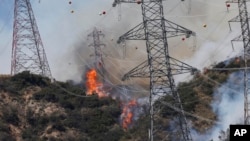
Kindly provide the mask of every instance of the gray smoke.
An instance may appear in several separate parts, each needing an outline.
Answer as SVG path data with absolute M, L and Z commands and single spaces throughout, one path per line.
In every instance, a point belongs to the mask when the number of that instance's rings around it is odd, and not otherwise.
M 206 134 L 202 135 L 194 131 L 192 131 L 193 136 L 195 141 L 196 140 L 205 140 L 209 141 L 212 139 L 215 141 L 219 141 L 219 136 L 221 131 L 226 131 L 229 127 L 230 124 L 243 124 L 244 100 L 243 77 L 243 73 L 244 72 L 240 71 L 239 72 L 235 72 L 231 74 L 226 82 L 222 84 L 223 85 L 218 88 L 217 88 L 213 95 L 214 95 L 213 99 L 214 99 L 213 103 L 211 105 L 213 109 L 213 110 L 217 115 L 217 117 L 218 123 L 214 125 L 211 129 L 206 132 Z
M 123 93 L 121 89 L 115 86 L 131 85 L 135 88 L 127 88 L 130 96 L 146 97 L 149 94 L 147 85 L 149 81 L 141 79 L 135 79 L 124 82 L 121 81 L 122 76 L 130 70 L 142 62 L 147 59 L 145 44 L 145 42 L 131 41 L 127 42 L 126 58 L 123 58 L 122 45 L 115 44 L 118 37 L 131 29 L 138 24 L 142 22 L 141 9 L 140 5 L 132 4 L 122 4 L 122 17 L 120 21 L 118 21 L 118 8 L 112 8 L 110 10 L 94 1 L 95 5 L 91 4 L 87 9 L 92 12 L 87 12 L 83 9 L 75 12 L 74 18 L 60 17 L 65 21 L 64 26 L 70 30 L 74 27 L 73 33 L 78 33 L 72 37 L 72 34 L 66 36 L 67 40 L 71 39 L 71 43 L 64 49 L 68 51 L 61 56 L 60 62 L 55 65 L 58 70 L 56 74 L 58 78 L 63 79 L 71 78 L 79 82 L 86 66 L 90 67 L 94 60 L 91 56 L 94 52 L 93 48 L 87 46 L 92 42 L 90 37 L 87 41 L 87 35 L 96 27 L 102 31 L 106 36 L 102 41 L 107 45 L 103 49 L 105 66 L 108 73 L 108 80 L 113 90 L 108 92 L 113 94 L 115 92 Z M 233 56 L 234 55 L 239 53 L 242 47 L 238 44 L 235 48 L 236 52 L 232 52 L 230 40 L 238 34 L 240 30 L 239 26 L 233 25 L 234 32 L 229 32 L 229 29 L 227 21 L 237 15 L 236 7 L 230 7 L 231 12 L 226 12 L 225 1 L 209 0 L 211 1 L 197 0 L 192 0 L 192 6 L 191 13 L 187 15 L 187 4 L 188 0 L 185 0 L 182 4 L 181 1 L 168 1 L 164 2 L 164 8 L 165 18 L 178 24 L 194 31 L 197 33 L 197 39 L 196 50 L 193 51 L 193 38 L 182 41 L 182 37 L 177 37 L 174 39 L 169 39 L 169 49 L 172 56 L 200 69 Z M 227 89 L 221 88 L 214 94 L 217 95 L 221 92 L 225 91 L 221 96 L 217 109 L 214 102 L 214 109 L 218 114 L 218 119 L 224 121 L 225 115 L 222 113 L 227 111 L 226 107 L 222 105 L 234 101 L 231 95 L 223 94 L 225 93 L 229 93 Z M 206 138 L 216 138 L 218 131 L 229 125 L 224 125 L 217 125 L 209 132 L 212 136 Z M 107 15 L 98 15 L 98 13 L 106 9 Z M 182 76 L 177 82 L 185 80 Z M 230 76 L 228 81 L 229 85 L 232 81 Z M 133 91 L 138 88 L 140 92 L 135 92 Z M 109 0 L 110 7 L 113 0 Z M 124 96 L 118 96 L 122 99 L 125 99 Z M 143 84 L 146 87 L 138 87 Z M 92 11 L 96 12 L 94 17 Z M 80 11 L 84 11 L 82 16 Z M 68 33 L 59 32 L 66 35 Z M 233 97 L 237 100 L 237 95 Z M 206 23 L 207 27 L 202 26 Z M 215 97 L 215 101 L 219 101 Z M 228 120 L 227 123 L 231 122 L 229 119 Z

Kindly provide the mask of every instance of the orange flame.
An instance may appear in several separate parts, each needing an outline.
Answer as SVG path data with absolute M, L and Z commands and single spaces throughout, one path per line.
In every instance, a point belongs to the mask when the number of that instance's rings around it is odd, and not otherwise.
M 97 73 L 95 69 L 90 69 L 86 74 L 87 81 L 86 79 L 87 96 L 88 95 L 90 95 L 97 94 L 99 98 L 104 97 L 107 95 L 100 89 L 102 85 L 102 83 L 98 82 L 97 77 Z
M 127 130 L 129 126 L 130 124 L 131 126 L 132 120 L 134 115 L 133 114 L 132 108 L 136 106 L 137 104 L 136 100 L 131 100 L 128 104 L 124 105 L 123 110 L 121 116 L 122 120 L 122 124 L 123 128 Z

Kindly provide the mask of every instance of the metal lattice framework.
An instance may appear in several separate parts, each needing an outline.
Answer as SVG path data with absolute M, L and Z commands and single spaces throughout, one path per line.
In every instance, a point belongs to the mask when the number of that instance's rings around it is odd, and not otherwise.
M 229 21 L 230 22 L 234 21 L 235 22 L 240 22 L 241 26 L 241 35 L 232 40 L 233 41 L 243 41 L 244 53 L 244 63 L 245 67 L 244 72 L 244 124 L 250 125 L 250 102 L 249 98 L 250 94 L 250 79 L 248 66 L 247 61 L 250 57 L 250 37 L 249 20 L 249 16 L 247 10 L 247 6 L 246 2 L 250 0 L 232 0 L 230 1 L 225 2 L 228 3 L 238 3 L 239 14 L 240 15 L 236 17 Z
M 13 34 L 12 51 L 11 70 L 11 74 L 14 75 L 23 71 L 30 71 L 30 72 L 51 78 L 52 77 L 49 65 L 46 56 L 42 41 L 40 36 L 34 15 L 32 9 L 31 5 L 29 0 L 15 0 L 14 17 Z
M 157 126 L 154 125 L 154 121 L 156 113 L 159 109 L 153 110 L 154 106 L 154 96 L 165 96 L 171 94 L 174 101 L 174 107 L 176 107 L 180 110 L 177 117 L 179 122 L 182 134 L 183 140 L 187 141 L 191 141 L 192 139 L 185 115 L 183 109 L 179 95 L 176 89 L 176 86 L 172 75 L 179 74 L 189 72 L 193 73 L 198 70 L 180 61 L 169 56 L 168 45 L 167 38 L 185 35 L 187 38 L 196 33 L 172 22 L 165 19 L 164 18 L 162 0 L 143 0 L 139 1 L 133 0 L 114 0 L 113 6 L 122 3 L 134 3 L 141 4 L 143 18 L 143 22 L 132 29 L 120 37 L 117 42 L 120 43 L 125 40 L 145 40 L 148 55 L 148 59 L 144 62 L 123 76 L 123 81 L 129 77 L 150 77 L 150 94 L 149 98 L 150 106 L 150 121 L 149 140 L 153 141 Z
M 101 36 L 104 37 L 104 34 L 100 31 L 97 30 L 97 28 L 93 28 L 95 29 L 88 35 L 88 37 L 92 37 L 93 39 L 93 43 L 88 46 L 90 46 L 94 47 L 95 53 L 95 60 L 94 64 L 96 69 L 97 69 L 99 74 L 101 75 L 103 79 L 102 79 L 104 82 L 105 78 L 104 80 L 105 74 L 104 76 L 105 70 L 104 66 L 105 68 L 104 62 L 102 56 L 103 56 L 102 47 L 105 47 L 105 44 L 101 43 L 100 38 Z

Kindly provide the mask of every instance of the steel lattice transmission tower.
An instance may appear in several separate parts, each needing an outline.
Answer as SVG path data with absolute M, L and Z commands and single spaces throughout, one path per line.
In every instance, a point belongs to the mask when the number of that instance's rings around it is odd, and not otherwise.
M 49 65 L 46 56 L 42 41 L 40 36 L 34 15 L 32 9 L 31 5 L 29 0 L 15 0 L 14 15 L 13 36 L 12 49 L 11 72 L 12 76 L 23 71 L 30 71 L 30 72 L 51 78 L 52 77 Z
M 132 29 L 120 37 L 119 38 L 118 43 L 119 43 L 125 40 L 146 40 L 146 47 L 148 55 L 148 59 L 144 62 L 123 76 L 123 81 L 129 77 L 145 77 L 150 78 L 150 94 L 149 98 L 150 108 L 150 121 L 149 140 L 153 141 L 154 135 L 157 131 L 158 127 L 154 125 L 154 121 L 156 112 L 154 105 L 154 96 L 165 96 L 171 94 L 174 101 L 174 106 L 180 109 L 177 117 L 180 124 L 181 131 L 183 136 L 183 140 L 187 141 L 191 141 L 192 139 L 185 115 L 183 109 L 179 95 L 177 91 L 173 76 L 174 75 L 190 72 L 194 72 L 198 70 L 178 60 L 173 58 L 169 55 L 167 38 L 185 35 L 187 38 L 196 33 L 172 22 L 167 20 L 164 18 L 162 0 L 144 0 L 140 1 L 136 0 L 115 0 L 113 4 L 114 8 L 117 4 L 124 3 L 134 3 L 141 4 L 143 18 L 143 22 Z
M 247 5 L 246 2 L 250 0 L 231 0 L 226 2 L 227 3 L 238 3 L 239 15 L 234 18 L 228 22 L 240 22 L 241 26 L 241 35 L 232 40 L 233 41 L 243 41 L 244 51 L 244 57 L 243 55 L 244 61 L 244 68 L 245 66 L 244 73 L 244 124 L 250 125 L 250 98 L 249 100 L 250 92 L 250 81 L 249 70 L 247 69 L 248 65 L 247 61 L 250 59 L 250 36 L 249 21 L 249 17 L 247 9 Z
M 105 79 L 104 80 L 105 74 L 104 76 L 105 72 L 105 67 L 103 59 L 103 56 L 102 47 L 105 47 L 105 43 L 104 45 L 100 40 L 101 35 L 103 38 L 104 36 L 104 34 L 100 31 L 97 30 L 97 28 L 93 28 L 95 29 L 88 35 L 88 37 L 92 37 L 93 39 L 93 43 L 88 46 L 90 46 L 94 47 L 95 55 L 95 60 L 94 65 L 98 72 L 102 77 L 103 83 Z

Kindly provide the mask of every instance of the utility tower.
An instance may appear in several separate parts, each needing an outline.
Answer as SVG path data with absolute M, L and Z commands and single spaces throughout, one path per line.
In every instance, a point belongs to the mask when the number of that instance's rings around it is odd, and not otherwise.
M 29 0 L 15 0 L 14 15 L 13 36 L 12 49 L 11 72 L 12 76 L 23 71 L 29 71 L 32 73 L 37 74 L 51 78 L 52 77 L 49 65 L 47 60 L 46 55 L 40 35 L 38 29 L 31 5 Z
M 243 55 L 244 61 L 244 68 L 245 66 L 244 73 L 244 124 L 249 125 L 250 123 L 250 98 L 249 100 L 250 92 L 250 79 L 249 72 L 250 72 L 247 67 L 248 67 L 248 63 L 247 62 L 249 58 L 250 60 L 250 38 L 249 19 L 249 15 L 248 15 L 246 2 L 250 0 L 229 0 L 231 1 L 226 1 L 227 5 L 229 3 L 238 3 L 239 15 L 228 22 L 240 22 L 241 26 L 241 35 L 232 40 L 233 41 L 243 41 L 244 51 L 244 57 Z
M 95 68 L 102 77 L 102 81 L 104 82 L 105 81 L 104 77 L 105 69 L 104 62 L 102 56 L 103 56 L 102 47 L 105 47 L 105 44 L 101 43 L 100 38 L 101 36 L 104 37 L 104 34 L 100 31 L 97 30 L 97 28 L 93 28 L 95 29 L 88 35 L 88 37 L 92 37 L 93 39 L 93 43 L 88 46 L 90 46 L 94 47 L 95 53 L 95 60 L 94 64 Z
M 174 75 L 190 72 L 194 72 L 198 70 L 178 60 L 173 58 L 169 55 L 167 38 L 178 36 L 186 36 L 188 39 L 191 35 L 195 35 L 195 33 L 183 27 L 165 19 L 164 18 L 162 0 L 114 0 L 113 6 L 114 8 L 117 4 L 124 3 L 134 3 L 141 4 L 143 20 L 143 22 L 132 29 L 120 37 L 117 42 L 119 43 L 125 40 L 145 40 L 148 56 L 147 60 L 124 75 L 123 80 L 125 80 L 129 77 L 133 77 L 150 78 L 150 94 L 149 98 L 150 108 L 150 122 L 149 137 L 149 141 L 153 141 L 154 135 L 157 131 L 159 126 L 158 127 L 154 125 L 154 121 L 156 113 L 155 111 L 160 109 L 153 110 L 154 106 L 155 97 L 157 96 L 161 97 L 172 94 L 171 95 L 174 101 L 174 106 L 181 110 L 179 111 L 177 116 L 180 126 L 182 134 L 183 140 L 187 141 L 191 141 L 192 139 L 190 132 L 179 95 L 177 91 L 173 76 Z

